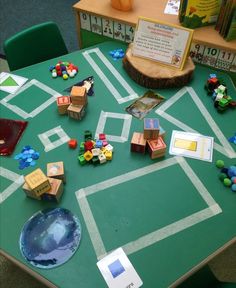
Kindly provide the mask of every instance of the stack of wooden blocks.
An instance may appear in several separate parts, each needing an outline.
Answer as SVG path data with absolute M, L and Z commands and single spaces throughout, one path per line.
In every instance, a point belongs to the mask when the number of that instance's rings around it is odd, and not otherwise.
M 63 193 L 65 180 L 64 165 L 62 161 L 59 162 L 47 163 L 47 177 L 40 168 L 37 169 L 32 172 L 24 177 L 25 178 L 25 182 L 22 188 L 27 196 L 38 200 L 53 201 L 59 202 L 61 197 Z
M 70 93 L 70 96 L 61 96 L 57 97 L 57 105 L 59 114 L 63 115 L 66 114 L 70 117 L 77 120 L 81 120 L 85 114 L 85 109 L 88 102 L 87 99 L 87 91 L 85 87 L 81 86 L 73 86 Z
M 144 128 L 143 133 L 138 132 L 134 132 L 132 137 L 131 144 L 131 152 L 143 153 L 143 155 L 146 151 L 146 147 L 149 153 L 149 154 L 152 159 L 158 158 L 164 156 L 166 152 L 166 145 L 164 141 L 165 131 L 161 128 L 159 124 L 159 120 L 156 118 L 144 118 Z

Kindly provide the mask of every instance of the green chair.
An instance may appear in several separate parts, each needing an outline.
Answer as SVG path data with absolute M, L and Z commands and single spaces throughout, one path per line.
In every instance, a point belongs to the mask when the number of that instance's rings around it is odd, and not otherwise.
M 4 43 L 4 50 L 9 67 L 10 71 L 18 69 L 60 56 L 68 53 L 68 51 L 58 27 L 55 22 L 45 22 L 28 28 L 16 34 L 8 39 Z
M 179 285 L 178 284 L 177 288 L 236 288 L 236 283 L 232 283 L 222 282 L 217 279 L 211 270 L 208 265 L 206 265 L 188 278 L 183 282 Z

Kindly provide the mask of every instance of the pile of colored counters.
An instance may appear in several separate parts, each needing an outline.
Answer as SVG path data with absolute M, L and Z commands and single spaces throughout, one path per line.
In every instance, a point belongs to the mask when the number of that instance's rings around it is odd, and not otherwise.
M 67 80 L 69 77 L 72 78 L 76 75 L 78 71 L 78 67 L 75 65 L 69 62 L 64 62 L 60 61 L 54 66 L 55 65 L 50 66 L 50 68 L 49 69 L 51 73 L 53 78 L 61 77 L 65 80 Z
M 110 50 L 109 55 L 111 55 L 114 60 L 117 60 L 124 57 L 124 53 L 123 49 L 116 49 L 111 51 Z
M 102 133 L 100 134 L 98 139 L 93 139 L 92 136 L 92 132 L 88 130 L 84 131 L 84 142 L 80 143 L 79 151 L 78 160 L 81 165 L 85 165 L 87 163 L 91 163 L 95 165 L 99 164 L 103 164 L 107 162 L 112 160 L 113 156 L 113 151 L 114 153 L 113 147 L 106 139 L 106 135 Z
M 39 157 L 39 152 L 35 151 L 31 146 L 27 145 L 26 147 L 25 145 L 21 151 L 22 152 L 18 154 L 13 158 L 16 160 L 18 160 L 19 164 L 18 168 L 21 170 L 22 170 L 27 167 L 31 166 L 31 167 L 36 165 L 36 161 Z
M 228 168 L 225 167 L 224 162 L 223 160 L 217 160 L 216 162 L 216 166 L 221 169 L 221 174 L 220 172 L 219 178 L 223 183 L 226 187 L 230 187 L 233 192 L 236 192 L 236 165 L 233 165 Z

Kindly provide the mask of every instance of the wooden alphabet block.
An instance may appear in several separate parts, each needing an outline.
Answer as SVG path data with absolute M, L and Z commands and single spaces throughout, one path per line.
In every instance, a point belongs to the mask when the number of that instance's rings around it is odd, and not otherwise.
M 35 195 L 39 196 L 45 192 L 50 190 L 51 187 L 49 182 L 46 176 L 42 171 L 40 168 L 38 168 L 29 174 L 24 177 L 25 179 L 25 181 L 29 187 L 35 194 Z
M 57 97 L 57 105 L 59 114 L 64 115 L 62 114 L 67 114 L 67 110 L 70 104 L 71 104 L 71 100 L 70 96 L 61 96 Z
M 146 138 L 145 140 L 144 137 L 143 133 L 135 132 L 134 132 L 132 137 L 131 144 L 131 152 L 145 153 L 146 142 Z
M 87 92 L 85 87 L 81 86 L 73 86 L 71 90 L 71 95 L 70 93 L 71 99 L 71 101 L 73 105 L 86 105 L 87 103 Z
M 62 180 L 54 178 L 52 178 L 48 177 L 49 182 L 51 186 L 51 188 L 50 190 L 46 192 L 41 195 L 41 199 L 47 201 L 54 201 L 59 202 L 61 197 L 63 193 L 64 188 Z
M 59 179 L 63 181 L 64 184 L 66 181 L 64 170 L 64 163 L 61 161 L 57 162 L 47 163 L 47 177 Z
M 32 191 L 26 182 L 25 182 L 22 187 L 23 190 L 28 197 L 38 200 L 41 200 L 41 197 L 36 194 L 33 190 Z
M 163 139 L 159 135 L 158 139 L 152 140 L 147 140 L 148 148 L 149 153 L 151 158 L 153 159 L 161 157 L 165 155 L 166 149 L 166 145 Z
M 158 137 L 160 128 L 159 121 L 157 118 L 144 118 L 144 139 L 157 139 Z
M 85 107 L 82 105 L 78 105 L 70 104 L 69 108 L 68 106 L 67 112 L 69 116 L 70 117 L 77 120 L 81 120 L 85 114 Z

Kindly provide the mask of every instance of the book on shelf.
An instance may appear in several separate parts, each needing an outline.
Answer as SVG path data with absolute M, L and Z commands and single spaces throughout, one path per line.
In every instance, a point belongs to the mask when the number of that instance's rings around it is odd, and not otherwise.
M 233 9 L 231 18 L 229 27 L 225 36 L 225 38 L 228 42 L 229 41 L 236 39 L 236 4 L 234 4 L 234 8 Z
M 196 28 L 214 24 L 216 23 L 220 10 L 222 2 L 222 0 L 180 0 L 179 16 L 179 20 L 182 25 L 186 27 L 194 29 Z
M 215 28 L 226 41 L 228 41 L 236 39 L 236 0 L 229 0 L 225 1 L 223 0 L 222 3 L 220 10 L 219 16 L 217 20 Z

